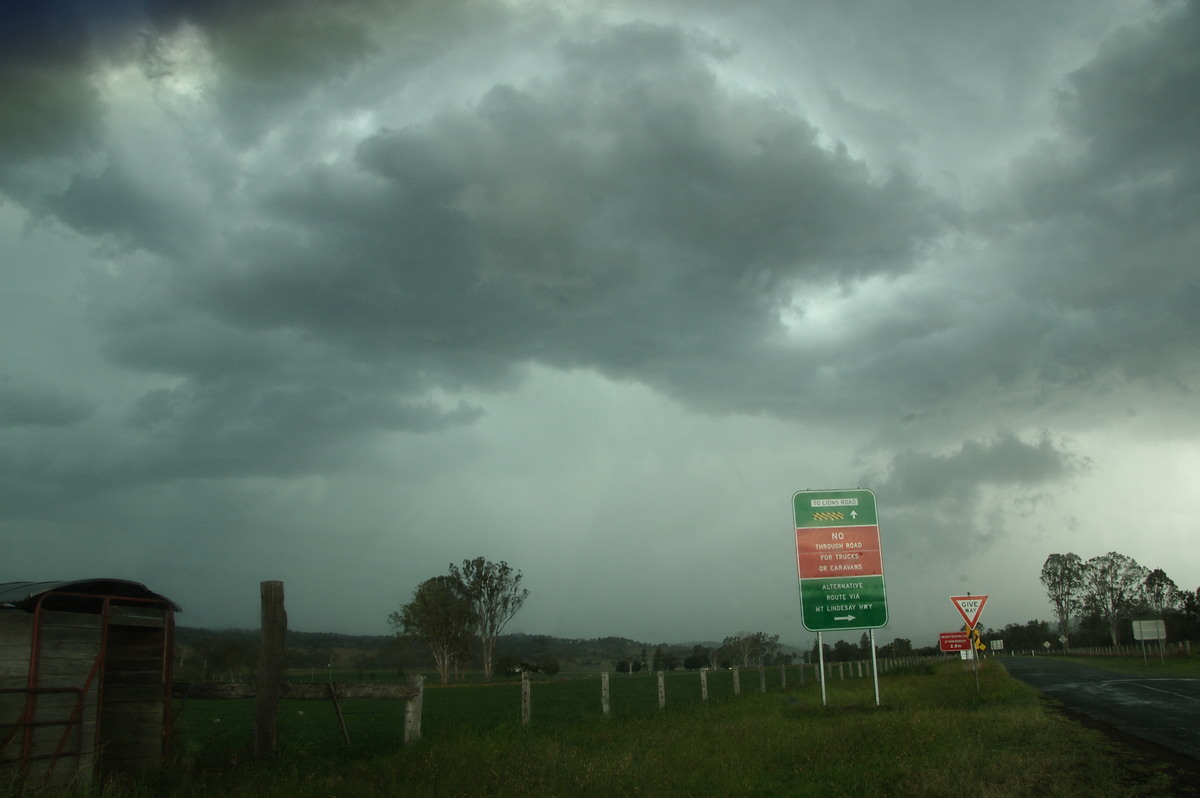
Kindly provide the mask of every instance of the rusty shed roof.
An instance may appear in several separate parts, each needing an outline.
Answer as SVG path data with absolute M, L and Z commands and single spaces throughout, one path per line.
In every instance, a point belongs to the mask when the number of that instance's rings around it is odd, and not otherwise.
M 149 599 L 159 600 L 168 604 L 177 612 L 182 610 L 175 602 L 151 590 L 141 583 L 119 579 L 100 578 L 80 580 L 33 582 L 29 581 L 0 583 L 0 606 L 10 606 L 28 610 L 32 610 L 38 598 L 46 593 L 55 592 L 79 593 L 103 597 Z

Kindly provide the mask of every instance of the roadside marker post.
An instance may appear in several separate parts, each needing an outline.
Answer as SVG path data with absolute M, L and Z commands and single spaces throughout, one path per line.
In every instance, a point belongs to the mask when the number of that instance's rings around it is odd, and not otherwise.
M 976 628 L 983 609 L 988 599 L 988 595 L 973 596 L 969 593 L 964 596 L 953 596 L 949 598 L 963 619 L 965 624 L 964 632 L 968 640 L 968 649 L 974 661 L 975 680 L 978 694 L 980 693 L 978 657 L 975 650 L 983 651 L 984 647 Z

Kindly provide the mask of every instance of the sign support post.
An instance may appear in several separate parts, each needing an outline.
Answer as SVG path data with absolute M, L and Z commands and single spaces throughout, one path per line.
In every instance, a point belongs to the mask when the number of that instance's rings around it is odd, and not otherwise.
M 875 629 L 870 629 L 869 635 L 871 650 L 871 661 L 872 671 L 874 678 L 875 703 L 876 707 L 880 706 L 880 697 L 878 669 L 875 640 Z
M 973 667 L 975 675 L 977 694 L 980 694 L 979 677 L 979 658 L 977 652 L 979 648 L 978 634 L 976 628 L 983 609 L 988 599 L 988 595 L 972 596 L 969 592 L 964 596 L 951 596 L 950 599 L 965 622 L 965 630 L 972 643 Z
M 825 675 L 825 669 L 823 653 L 823 646 L 822 633 L 818 630 L 817 636 L 818 662 L 821 692 L 822 706 L 827 706 L 826 684 Z

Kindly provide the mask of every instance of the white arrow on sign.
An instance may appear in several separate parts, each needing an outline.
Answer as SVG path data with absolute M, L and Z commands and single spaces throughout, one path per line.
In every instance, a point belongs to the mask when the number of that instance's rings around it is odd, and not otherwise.
M 857 616 L 849 615 L 844 616 L 837 616 L 833 619 L 836 621 L 849 621 L 853 620 Z
M 850 516 L 851 514 L 852 519 L 856 519 L 857 517 L 857 511 L 851 511 Z

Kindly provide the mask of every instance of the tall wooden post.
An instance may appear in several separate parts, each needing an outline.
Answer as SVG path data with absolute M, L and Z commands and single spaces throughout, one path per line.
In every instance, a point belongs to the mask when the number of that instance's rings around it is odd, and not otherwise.
M 610 714 L 610 690 L 609 673 L 606 671 L 601 674 L 601 691 L 602 713 L 606 716 Z
M 657 685 L 659 710 L 665 709 L 665 690 L 664 671 L 660 670 L 657 673 Z
M 254 755 L 260 759 L 268 757 L 274 753 L 278 740 L 278 706 L 283 683 L 285 639 L 287 627 L 287 619 L 284 601 L 284 585 L 282 581 L 265 581 L 260 583 L 261 597 L 261 644 L 257 680 L 255 712 Z
M 702 668 L 700 673 L 701 685 L 701 692 L 702 700 L 706 702 L 708 699 L 708 668 Z
M 734 696 L 740 696 L 740 673 L 739 666 L 734 666 L 732 669 Z
M 523 726 L 529 726 L 531 719 L 531 695 L 530 676 L 529 671 L 522 671 L 521 676 L 521 721 Z
M 415 696 L 407 700 L 405 711 L 404 730 L 404 741 L 406 745 L 416 742 L 421 737 L 421 725 L 423 706 L 423 693 L 424 675 L 414 675 L 409 678 L 409 684 L 416 692 Z
M 765 667 L 760 664 L 759 668 L 759 672 L 760 692 L 765 694 L 766 690 L 766 686 Z

